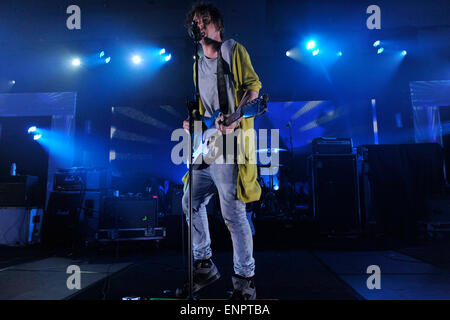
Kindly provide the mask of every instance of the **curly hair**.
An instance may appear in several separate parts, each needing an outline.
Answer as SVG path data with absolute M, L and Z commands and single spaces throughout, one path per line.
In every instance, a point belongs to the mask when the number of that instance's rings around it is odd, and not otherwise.
M 220 34 L 222 41 L 224 37 L 224 25 L 222 15 L 217 7 L 210 3 L 198 2 L 193 4 L 191 9 L 186 16 L 185 25 L 190 35 L 192 32 L 192 25 L 193 17 L 197 14 L 200 16 L 208 15 L 209 13 L 211 20 L 214 24 L 218 31 L 220 29 Z

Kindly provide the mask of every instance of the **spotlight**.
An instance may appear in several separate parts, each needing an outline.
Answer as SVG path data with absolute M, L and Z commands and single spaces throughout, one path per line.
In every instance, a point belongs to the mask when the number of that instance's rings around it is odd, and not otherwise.
M 15 80 L 11 80 L 8 82 L 12 85 L 13 85 L 17 82 Z
M 404 49 L 401 53 L 402 56 L 405 56 L 407 53 L 406 49 L 405 51 Z
M 384 50 L 384 48 L 382 47 L 378 49 L 377 54 L 381 54 Z
M 165 59 L 166 62 L 171 60 L 171 56 L 172 58 L 171 54 L 170 54 L 166 56 Z
M 107 64 L 111 61 L 111 57 L 107 57 L 105 60 L 106 65 Z
M 74 58 L 72 61 L 72 65 L 76 67 L 80 66 L 81 64 L 81 60 L 78 58 Z
M 164 48 L 160 50 L 159 54 L 162 55 L 166 53 L 166 52 L 165 48 Z
M 273 187 L 275 191 L 279 190 L 279 185 L 274 185 L 274 187 Z
M 288 57 L 292 54 L 291 53 L 290 51 L 286 51 L 285 55 L 286 53 L 286 57 L 287 55 Z
M 315 56 L 319 54 L 319 49 L 317 49 L 313 51 L 313 56 Z
M 100 58 L 102 58 L 105 54 L 104 50 L 103 52 L 102 50 L 99 55 Z
M 342 51 L 338 51 L 340 52 L 337 52 L 337 56 L 342 56 L 343 55 Z
M 380 40 L 378 40 L 374 42 L 373 45 L 375 47 L 376 47 L 380 45 Z
M 316 44 L 314 40 L 311 40 L 307 42 L 306 48 L 309 50 L 313 49 L 314 47 L 315 49 Z
M 132 60 L 134 64 L 140 64 L 142 61 L 141 57 L 137 55 L 136 55 L 132 57 Z
M 42 135 L 38 130 L 36 126 L 32 126 L 27 130 L 28 134 L 33 134 L 33 139 L 35 140 L 39 140 L 42 136 Z

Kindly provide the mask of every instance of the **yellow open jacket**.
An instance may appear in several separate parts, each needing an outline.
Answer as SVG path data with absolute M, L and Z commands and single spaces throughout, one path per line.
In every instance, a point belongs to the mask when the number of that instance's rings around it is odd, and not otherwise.
M 234 97 L 236 106 L 238 106 L 246 90 L 253 90 L 257 92 L 261 89 L 261 83 L 253 68 L 249 55 L 245 48 L 240 44 L 235 42 L 232 55 L 232 71 L 234 79 L 235 87 Z M 255 140 L 250 139 L 249 143 L 245 143 L 245 160 L 243 164 L 238 164 L 237 195 L 240 200 L 247 203 L 259 200 L 261 193 L 261 189 L 257 179 L 256 151 Z M 254 129 L 254 118 L 244 118 L 240 123 L 240 127 L 243 131 Z M 189 171 L 183 178 L 184 188 L 187 188 Z M 203 115 L 205 110 L 200 99 L 200 114 Z M 195 82 L 195 66 L 194 64 L 194 84 Z M 239 137 L 237 141 L 243 141 Z M 251 164 L 249 159 L 253 159 Z

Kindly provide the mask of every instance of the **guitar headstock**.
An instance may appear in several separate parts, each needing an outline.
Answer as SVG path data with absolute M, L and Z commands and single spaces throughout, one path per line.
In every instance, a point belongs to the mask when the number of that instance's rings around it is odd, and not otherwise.
M 266 104 L 269 100 L 269 98 L 267 94 L 263 94 L 260 98 L 262 99 L 263 103 L 265 103 Z
M 248 103 L 242 107 L 243 111 L 242 112 L 244 118 L 253 117 L 259 116 L 263 114 L 267 111 L 267 102 L 269 98 L 267 94 L 263 94 L 258 98 Z

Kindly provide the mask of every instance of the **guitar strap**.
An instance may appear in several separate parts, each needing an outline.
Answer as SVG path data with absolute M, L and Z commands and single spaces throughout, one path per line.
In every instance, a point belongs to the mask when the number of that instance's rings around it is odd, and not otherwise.
M 222 56 L 221 47 L 221 43 L 218 49 L 217 72 L 217 80 L 218 94 L 220 110 L 221 110 L 222 114 L 228 114 L 229 112 L 228 98 L 224 70 L 224 61 Z
M 229 111 L 228 98 L 226 84 L 224 70 L 224 61 L 222 55 L 222 49 L 221 51 L 222 42 L 218 49 L 217 72 L 217 81 L 218 93 L 219 103 L 220 109 L 222 114 L 229 114 L 230 109 Z M 224 161 L 226 160 L 226 156 L 227 152 L 226 147 L 226 137 L 227 136 L 223 135 L 221 140 L 222 148 L 222 153 Z

